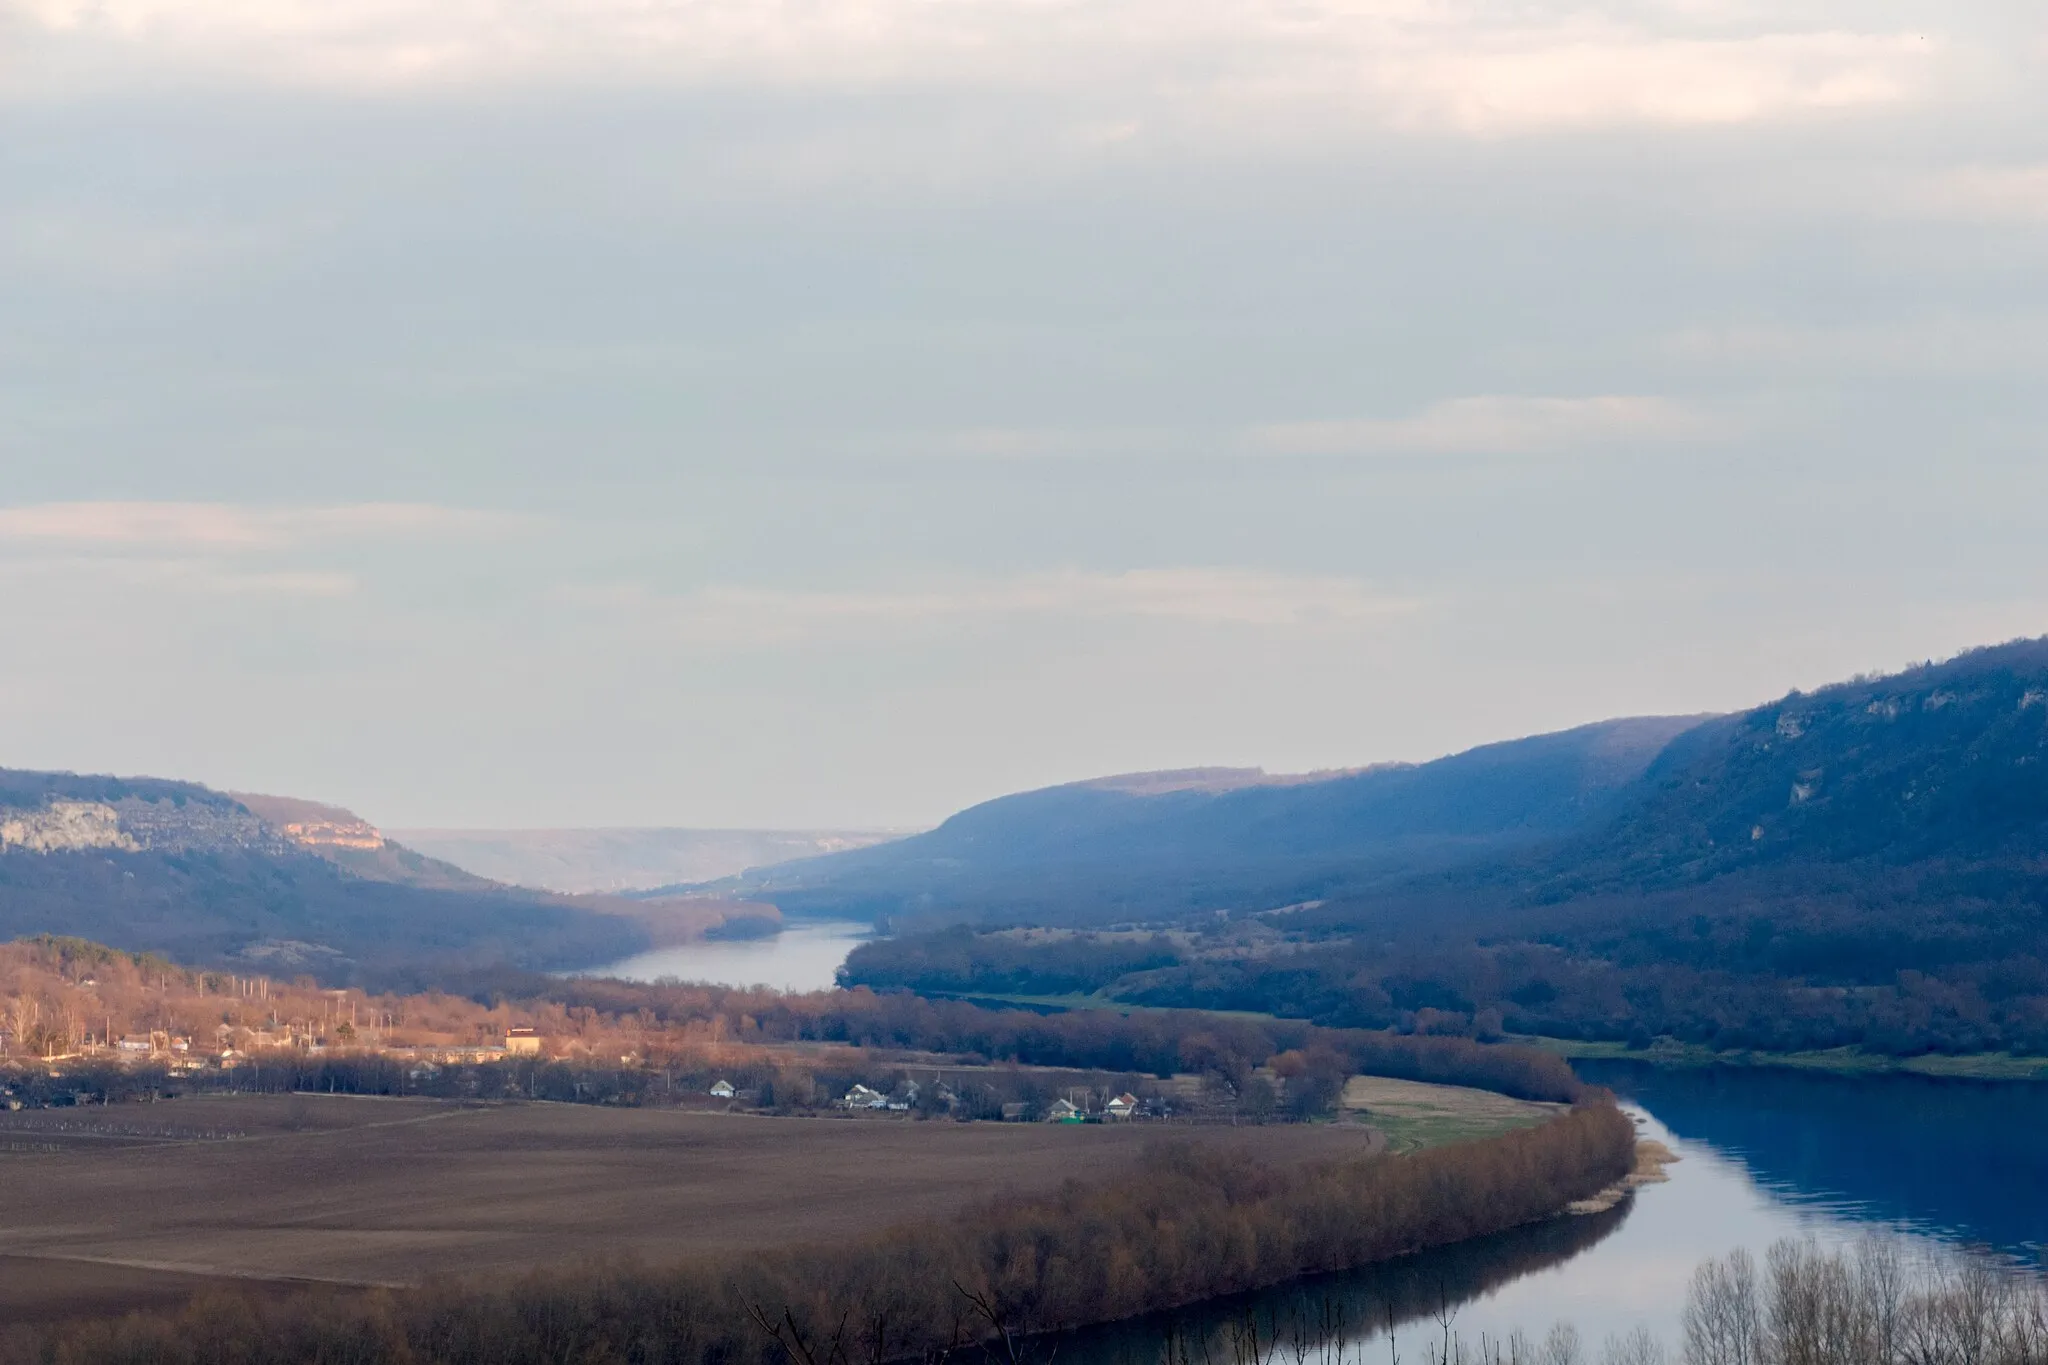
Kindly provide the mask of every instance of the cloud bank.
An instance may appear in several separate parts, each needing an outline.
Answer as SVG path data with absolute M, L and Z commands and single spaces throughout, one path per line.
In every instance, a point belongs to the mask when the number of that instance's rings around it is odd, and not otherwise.
M 1121 110 L 1106 120 L 1097 111 L 1074 125 L 1093 140 L 1125 141 L 1162 118 L 1196 127 L 1290 106 L 1340 112 L 1378 126 L 1439 128 L 1480 135 L 1617 124 L 1720 125 L 1917 102 L 1962 79 L 1941 34 L 1870 26 L 1866 9 L 1842 0 L 1708 15 L 1654 0 L 1589 5 L 1543 0 L 1511 7 L 1454 0 L 1071 0 L 1050 4 L 1027 0 L 853 0 L 825 6 L 781 6 L 742 0 L 460 0 L 4 0 L 0 16 L 41 57 L 0 75 L 0 89 L 46 94 L 183 83 L 305 89 L 361 95 L 479 89 L 670 88 L 833 91 L 1090 92 L 1111 97 Z
M 552 595 L 557 607 L 612 624 L 625 617 L 644 632 L 681 644 L 714 648 L 747 648 L 797 644 L 820 636 L 951 629 L 1037 616 L 1080 620 L 1151 620 L 1214 627 L 1352 629 L 1416 611 L 1415 600 L 1386 594 L 1357 579 L 1234 568 L 1146 568 L 1112 572 L 1072 569 L 996 577 L 962 577 L 901 587 L 857 590 L 814 590 L 717 584 L 684 594 L 660 594 L 639 585 L 562 588 Z
M 1707 416 L 1691 407 L 1663 397 L 1614 395 L 1574 398 L 1488 395 L 1447 400 L 1408 418 L 1308 421 L 1267 425 L 1253 429 L 1247 437 L 1252 448 L 1278 454 L 1333 455 L 1417 454 L 1424 455 L 1514 455 L 1551 454 L 1624 443 L 1658 443 L 1697 437 L 1709 428 Z
M 270 508 L 211 502 L 79 501 L 0 507 L 0 544 L 54 545 L 83 550 L 181 550 L 218 553 L 276 551 L 309 544 L 399 537 L 437 539 L 502 533 L 522 526 L 527 519 L 506 513 L 450 508 L 418 503 L 368 503 L 322 506 Z

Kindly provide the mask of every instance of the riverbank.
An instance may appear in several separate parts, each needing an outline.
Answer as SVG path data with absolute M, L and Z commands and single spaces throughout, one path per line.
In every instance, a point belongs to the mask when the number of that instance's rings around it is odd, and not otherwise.
M 2048 1081 L 2048 1057 L 2022 1057 L 2007 1053 L 1935 1054 L 1901 1057 L 1864 1051 L 1853 1047 L 1785 1053 L 1750 1050 L 1720 1050 L 1663 1037 L 1640 1049 L 1619 1041 L 1592 1041 L 1510 1033 L 1500 1041 L 1536 1048 L 1567 1059 L 1623 1060 L 1669 1067 L 1779 1067 L 1855 1076 L 1898 1074 L 1990 1081 Z M 986 1008 L 1024 1008 L 1047 1014 L 1105 1009 L 1131 1015 L 1164 1008 L 1130 1003 L 1099 995 L 952 994 L 931 991 L 928 998 L 957 1000 Z M 1215 1016 L 1264 1021 L 1280 1017 L 1251 1011 L 1204 1011 Z
M 1996 1053 L 1902 1057 L 1867 1052 L 1854 1047 L 1787 1053 L 1740 1050 L 1720 1050 L 1663 1037 L 1640 1049 L 1619 1042 L 1564 1039 L 1535 1035 L 1509 1035 L 1504 1041 L 1540 1049 L 1569 1060 L 1590 1059 L 1625 1061 L 1672 1068 L 1734 1067 L 1745 1068 L 1772 1067 L 1857 1076 L 1895 1074 L 1991 1081 L 2048 1081 L 2048 1058 Z
M 1361 1267 L 1539 1222 L 1608 1186 L 1633 1164 L 1636 1136 L 1622 1112 L 1599 1103 L 1575 1107 L 1538 1126 L 1404 1154 L 1272 1160 L 1245 1141 L 1277 1130 L 1218 1129 L 1159 1143 L 1132 1129 L 1136 1160 L 1123 1171 L 1042 1194 L 1012 1190 L 954 1215 L 888 1225 L 909 1203 L 900 1200 L 864 1228 L 833 1228 L 803 1216 L 782 1247 L 707 1249 L 697 1230 L 727 1226 L 759 1236 L 744 1208 L 728 1207 L 712 1218 L 654 1218 L 680 1262 L 556 1254 L 546 1267 L 319 1302 L 211 1298 L 180 1313 L 78 1325 L 41 1338 L 0 1339 L 0 1360 L 151 1360 L 194 1365 L 219 1356 L 223 1338 L 251 1365 L 347 1355 L 368 1365 L 524 1365 L 564 1359 L 626 1360 L 656 1331 L 671 1336 L 668 1358 L 686 1365 L 767 1365 L 791 1355 L 782 1330 L 809 1342 L 833 1342 L 854 1323 L 873 1360 L 928 1358 L 986 1338 L 1071 1330 L 1291 1282 L 1308 1273 Z M 982 1136 L 1064 1144 L 1075 1133 L 1051 1126 L 1023 1134 L 998 1125 L 884 1125 L 905 1141 Z M 763 1119 L 746 1124 L 827 1141 L 869 1126 Z M 505 1113 L 524 1123 L 530 1111 L 456 1109 L 457 1119 L 418 1130 L 436 1141 Z M 927 1164 L 914 1152 L 884 1163 L 910 1188 L 925 1183 Z M 524 1221 L 530 1197 L 510 1203 L 462 1199 L 462 1207 Z M 1289 1125 L 1295 1138 L 1346 1145 L 1345 1125 Z M 673 1116 L 604 1115 L 614 1122 L 674 1122 Z M 802 1199 L 803 1181 L 784 1179 L 779 1197 Z M 330 1144 L 357 1166 L 367 1165 L 356 1148 Z M 322 1181 L 295 1202 L 328 1197 Z M 628 1207 L 646 1210 L 645 1190 Z

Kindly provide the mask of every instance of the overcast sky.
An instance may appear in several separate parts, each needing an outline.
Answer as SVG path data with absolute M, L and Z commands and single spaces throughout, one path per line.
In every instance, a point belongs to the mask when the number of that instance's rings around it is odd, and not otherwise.
M 1416 757 L 1619 714 L 1730 709 L 1842 677 L 2048 628 L 2048 6 L 2025 0 L 0 0 L 0 764 L 160 774 L 344 802 L 385 825 L 918 825 L 1000 792 L 1114 771 L 1215 763 L 1296 770 Z

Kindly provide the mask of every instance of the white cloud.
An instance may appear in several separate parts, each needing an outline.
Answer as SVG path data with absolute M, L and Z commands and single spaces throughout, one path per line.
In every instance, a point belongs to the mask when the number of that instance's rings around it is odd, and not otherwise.
M 277 597 L 335 599 L 355 596 L 361 585 L 354 575 L 335 571 L 284 569 L 245 570 L 211 560 L 171 556 L 119 558 L 74 555 L 57 557 L 0 558 L 0 582 L 10 583 L 17 608 L 31 596 L 46 601 L 65 600 L 63 588 L 80 588 L 137 602 L 161 593 L 207 597 Z
M 155 0 L 0 0 L 0 13 L 54 54 L 0 78 L 0 88 L 146 85 L 177 77 L 368 92 L 504 85 L 620 85 L 790 89 L 1090 92 L 1115 98 L 1114 112 L 1078 112 L 1068 134 L 1085 142 L 1126 141 L 1161 114 L 1191 126 L 1220 128 L 1259 108 L 1346 113 L 1379 125 L 1449 127 L 1479 134 L 1614 123 L 1725 124 L 1913 100 L 1928 95 L 1947 72 L 1947 47 L 1936 33 L 1869 31 L 1862 8 L 1845 0 L 1804 6 L 1799 16 L 1758 8 L 1708 16 L 1648 0 L 1497 6 L 1470 0 L 966 0 L 846 0 L 823 6 L 787 6 L 742 0 Z
M 122 501 L 93 501 L 0 506 L 0 544 L 11 542 L 119 551 L 177 549 L 215 553 L 274 551 L 309 543 L 400 537 L 468 536 L 504 531 L 522 524 L 525 519 L 509 514 L 408 503 L 369 503 L 306 507 L 260 507 L 223 503 Z
M 1615 25 L 1565 25 L 1481 35 L 1478 44 L 1419 45 L 1392 57 L 1376 77 L 1393 106 L 1413 122 L 1450 124 L 1477 133 L 1622 123 L 1735 125 L 1805 112 L 1902 103 L 1926 92 L 1937 50 L 1919 35 L 1845 32 L 1769 32 L 1722 39 L 1669 39 Z
M 1531 397 L 1494 395 L 1450 399 L 1407 418 L 1307 421 L 1262 425 L 1246 434 L 1251 449 L 1280 454 L 1335 455 L 1425 454 L 1511 455 L 1557 453 L 1616 444 L 1665 442 L 1697 437 L 1712 426 L 1704 415 L 1673 400 L 1652 396 Z
M 719 585 L 680 595 L 660 595 L 637 585 L 561 589 L 554 594 L 556 605 L 601 619 L 623 619 L 679 642 L 712 647 L 754 647 L 793 643 L 824 634 L 865 634 L 1038 616 L 1074 619 L 1148 619 L 1211 626 L 1328 629 L 1352 628 L 1416 611 L 1417 602 L 1377 591 L 1360 580 L 1341 576 L 1297 575 L 1239 568 L 1158 568 L 1109 572 L 1062 569 L 1000 578 L 960 578 L 906 587 L 863 590 L 801 590 Z
M 1942 173 L 1926 182 L 1911 207 L 1933 217 L 2032 223 L 2048 222 L 2048 163 L 2004 166 L 1969 166 Z
M 1954 313 L 1867 324 L 1837 325 L 1785 322 L 1750 322 L 1681 329 L 1658 340 L 1658 348 L 1676 363 L 1695 370 L 1711 368 L 1781 381 L 1789 376 L 1924 378 L 1931 376 L 2036 375 L 2048 360 L 2048 315 L 2031 309 L 1994 316 Z

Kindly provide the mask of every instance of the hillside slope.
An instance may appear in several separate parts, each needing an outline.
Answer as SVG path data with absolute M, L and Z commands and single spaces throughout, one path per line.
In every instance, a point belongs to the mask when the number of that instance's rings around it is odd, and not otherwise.
M 497 830 L 430 829 L 386 831 L 387 836 L 444 863 L 499 882 L 571 894 L 663 892 L 737 875 L 753 868 L 875 844 L 901 836 L 899 832 L 863 830 L 727 830 L 646 827 L 621 828 Z
M 1977 650 L 1947 662 L 1801 694 L 1699 726 L 1662 752 L 1617 820 L 1594 837 L 1562 849 L 1554 861 L 1564 886 L 1652 885 L 1703 881 L 1730 873 L 1797 862 L 1874 860 L 1896 866 L 1929 859 L 2030 859 L 2048 852 L 2048 638 Z
M 307 800 L 250 793 L 228 794 L 299 848 L 366 879 L 444 890 L 493 891 L 506 889 L 504 884 L 398 843 L 350 810 Z
M 1889 1052 L 2048 1047 L 2048 639 L 1992 647 L 1888 677 L 1860 679 L 1697 724 L 1676 736 L 1589 820 L 1550 837 L 1477 849 L 1474 857 L 1337 887 L 1319 903 L 1274 914 L 1249 905 L 1223 925 L 1183 917 L 1178 937 L 1135 942 L 949 932 L 868 945 L 848 965 L 852 980 L 928 990 L 1081 989 L 1140 1003 L 1262 1010 L 1346 1023 L 1383 1023 L 1643 1040 L 1660 1032 L 1719 1047 L 1790 1049 L 1856 1044 Z
M 1212 909 L 1270 908 L 1418 869 L 1446 866 L 1561 835 L 1596 818 L 1641 775 L 1674 737 L 1699 723 L 1697 717 L 1618 720 L 1480 748 L 1429 763 L 1290 777 L 1218 768 L 1101 779 L 1004 797 L 963 811 L 928 833 L 869 849 L 771 867 L 741 883 L 771 895 L 787 912 L 871 915 L 903 920 L 991 919 L 1076 924 L 1170 917 Z
M 189 962 L 259 964 L 272 971 L 304 971 L 333 982 L 421 980 L 453 970 L 505 965 L 529 968 L 588 965 L 640 952 L 651 941 L 644 917 L 495 885 L 383 842 L 375 830 L 349 813 L 285 798 L 239 797 L 178 781 L 0 770 L 0 939 L 45 932 L 85 937 L 132 950 L 155 950 Z

